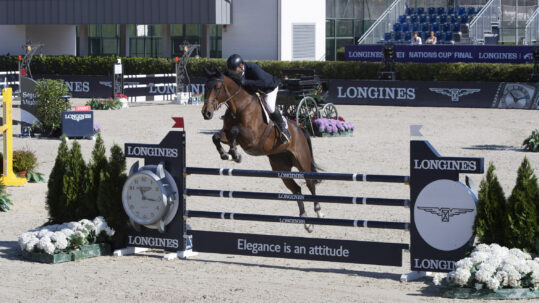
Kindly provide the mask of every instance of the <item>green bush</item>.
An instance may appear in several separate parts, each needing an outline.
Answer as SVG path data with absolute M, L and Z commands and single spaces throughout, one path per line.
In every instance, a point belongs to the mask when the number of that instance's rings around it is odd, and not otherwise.
M 402 80 L 423 81 L 453 81 L 526 82 L 533 69 L 533 64 L 472 63 L 396 63 L 396 69 L 400 74 Z M 282 77 L 282 70 L 295 68 L 314 69 L 324 79 L 377 79 L 377 73 L 382 64 L 377 62 L 313 61 L 257 61 L 265 70 L 278 77 Z M 112 75 L 112 66 L 117 58 L 112 56 L 102 57 L 44 56 L 33 58 L 31 67 L 33 74 L 48 75 Z M 125 74 L 141 74 L 170 73 L 176 71 L 173 58 L 150 58 L 128 57 L 122 59 Z M 190 58 L 187 69 L 191 77 L 204 77 L 203 67 L 209 68 L 218 67 L 223 71 L 226 67 L 226 59 L 204 58 Z M 0 60 L 0 70 L 17 70 L 17 58 L 2 56 Z
M 66 160 L 65 174 L 63 177 L 63 192 L 66 198 L 65 202 L 65 206 L 68 211 L 69 219 L 65 222 L 72 221 L 77 221 L 86 218 L 85 209 L 83 205 L 87 190 L 87 174 L 88 170 L 86 165 L 82 156 L 80 145 L 77 141 L 74 141 L 71 149 Z
M 10 194 L 7 193 L 5 189 L 5 187 L 1 182 L 0 185 L 0 212 L 4 212 L 8 211 L 13 204 L 10 198 Z
M 66 196 L 63 190 L 63 176 L 65 175 L 67 162 L 69 155 L 69 150 L 66 137 L 62 135 L 62 140 L 58 148 L 57 154 L 53 168 L 49 176 L 47 187 L 46 202 L 49 218 L 49 224 L 61 224 L 69 221 L 68 219 L 72 217 L 68 212 L 66 205 Z
M 487 244 L 497 243 L 504 246 L 506 242 L 506 237 L 505 232 L 507 224 L 506 209 L 506 202 L 505 195 L 501 186 L 495 173 L 495 167 L 493 163 L 490 163 L 487 171 L 486 178 L 483 179 L 480 184 L 480 189 L 478 194 L 477 213 L 474 224 L 474 230 L 480 242 Z
M 523 145 L 524 149 L 530 151 L 535 152 L 539 152 L 539 131 L 538 129 L 534 129 L 536 130 L 533 130 L 530 136 L 523 141 Z
M 531 252 L 535 251 L 535 240 L 539 233 L 536 205 L 539 203 L 539 186 L 535 175 L 527 158 L 525 157 L 518 170 L 518 174 L 516 184 L 508 200 L 507 210 L 508 224 L 506 239 L 508 242 L 508 247 L 516 247 Z
M 100 178 L 101 173 L 105 170 L 108 165 L 108 163 L 105 152 L 106 152 L 103 140 L 100 133 L 98 132 L 95 144 L 92 153 L 92 157 L 90 162 L 88 166 L 88 185 L 87 192 L 85 198 L 85 210 L 86 218 L 93 218 L 99 215 L 98 211 L 97 202 L 99 192 Z
M 14 172 L 20 172 L 24 171 L 29 172 L 27 171 L 32 171 L 36 168 L 37 164 L 37 159 L 35 155 L 32 151 L 26 150 L 14 150 L 13 153 L 13 168 Z
M 61 97 L 67 94 L 67 85 L 61 80 L 41 79 L 37 81 L 35 90 L 38 101 L 36 108 L 36 117 L 39 121 L 35 127 L 37 127 L 41 133 L 46 136 L 60 136 L 61 132 L 62 112 L 70 109 L 69 101 Z

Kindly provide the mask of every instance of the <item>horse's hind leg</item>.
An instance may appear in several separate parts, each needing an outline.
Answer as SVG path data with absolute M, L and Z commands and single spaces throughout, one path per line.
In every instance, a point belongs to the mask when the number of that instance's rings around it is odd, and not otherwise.
M 226 142 L 226 136 L 225 132 L 222 130 L 213 135 L 212 138 L 213 142 L 217 149 L 219 153 L 222 160 L 230 160 L 231 158 L 230 154 L 226 153 L 221 144 L 221 142 Z
M 312 179 L 307 179 L 306 182 L 308 188 L 312 195 L 316 195 L 316 190 L 315 185 L 316 187 L 316 181 Z M 325 216 L 321 211 L 321 206 L 319 202 L 314 202 L 314 210 L 316 213 L 318 218 L 322 218 Z
M 286 153 L 280 153 L 282 154 L 270 155 L 268 156 L 271 166 L 274 171 L 291 171 L 292 165 L 292 159 L 290 154 Z M 293 179 L 287 178 L 281 178 L 286 187 L 294 194 L 301 195 L 301 188 Z M 299 217 L 307 217 L 305 209 L 303 200 L 297 200 L 299 211 Z M 310 233 L 313 231 L 313 224 L 304 224 L 305 229 Z

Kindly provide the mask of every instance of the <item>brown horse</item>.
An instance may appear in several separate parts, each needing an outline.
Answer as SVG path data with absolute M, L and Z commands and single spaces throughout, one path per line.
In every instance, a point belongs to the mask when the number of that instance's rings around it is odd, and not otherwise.
M 300 172 L 316 172 L 317 167 L 314 161 L 310 136 L 306 131 L 287 121 L 289 130 L 291 134 L 291 140 L 285 144 L 281 143 L 279 131 L 270 119 L 264 119 L 264 113 L 257 96 L 250 94 L 228 75 L 224 75 L 219 71 L 212 73 L 206 70 L 207 80 L 205 90 L 205 96 L 202 114 L 205 120 L 212 119 L 214 112 L 224 103 L 228 108 L 224 116 L 224 128 L 213 136 L 213 141 L 222 159 L 227 160 L 232 159 L 237 162 L 241 162 L 241 156 L 237 149 L 238 143 L 247 154 L 255 156 L 268 156 L 273 171 L 291 171 L 292 167 L 296 167 Z M 287 188 L 294 194 L 301 194 L 301 188 L 293 179 L 283 178 L 282 180 Z M 316 194 L 315 186 L 318 180 L 306 179 L 307 186 L 312 194 Z M 299 214 L 302 218 L 306 216 L 303 200 L 298 200 Z M 318 217 L 323 217 L 319 203 L 314 201 L 314 209 Z M 228 153 L 223 149 L 221 142 L 230 145 L 230 149 Z M 307 231 L 312 232 L 313 226 L 305 224 Z

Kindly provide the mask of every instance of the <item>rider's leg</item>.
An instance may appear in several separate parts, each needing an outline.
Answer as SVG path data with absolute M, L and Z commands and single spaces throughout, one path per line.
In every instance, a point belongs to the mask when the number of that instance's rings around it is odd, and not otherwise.
M 278 87 L 271 92 L 267 94 L 265 99 L 269 110 L 271 119 L 277 124 L 278 124 L 280 129 L 282 133 L 282 142 L 287 143 L 292 138 L 288 130 L 288 125 L 286 121 L 282 116 L 280 112 L 276 107 L 276 100 L 278 91 Z

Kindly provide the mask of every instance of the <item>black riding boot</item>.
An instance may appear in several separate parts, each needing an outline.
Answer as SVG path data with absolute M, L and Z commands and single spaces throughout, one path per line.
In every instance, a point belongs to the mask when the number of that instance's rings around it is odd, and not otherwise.
M 281 132 L 281 140 L 283 144 L 290 142 L 291 136 L 288 130 L 288 126 L 286 121 L 282 116 L 279 110 L 280 109 L 275 109 L 275 111 L 271 114 L 270 115 L 272 120 L 276 123 L 278 127 Z

